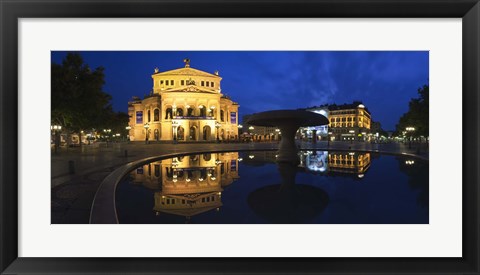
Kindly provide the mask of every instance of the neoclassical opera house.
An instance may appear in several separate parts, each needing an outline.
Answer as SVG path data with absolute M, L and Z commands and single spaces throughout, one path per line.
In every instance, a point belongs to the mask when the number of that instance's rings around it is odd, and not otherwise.
M 238 103 L 234 102 L 227 96 L 221 93 L 221 78 L 217 70 L 213 74 L 198 70 L 190 67 L 190 59 L 184 59 L 185 67 L 177 69 L 161 72 L 156 68 L 152 76 L 153 82 L 153 91 L 142 100 L 136 96 L 129 104 L 128 111 L 130 117 L 129 126 L 129 136 L 131 141 L 170 141 L 175 140 L 179 142 L 192 141 L 238 140 Z

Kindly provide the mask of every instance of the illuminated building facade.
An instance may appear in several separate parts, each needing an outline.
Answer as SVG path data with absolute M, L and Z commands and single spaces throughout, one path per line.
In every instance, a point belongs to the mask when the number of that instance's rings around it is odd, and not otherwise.
M 239 105 L 221 92 L 221 78 L 218 71 L 212 74 L 199 70 L 190 67 L 190 60 L 184 59 L 185 67 L 177 69 L 161 72 L 156 68 L 152 76 L 153 88 L 151 94 L 142 99 L 135 97 L 128 104 L 128 113 L 130 117 L 129 126 L 129 137 L 131 141 L 170 141 L 174 140 L 179 142 L 192 141 L 238 140 L 238 111 Z
M 334 105 L 328 105 L 329 113 L 329 133 L 331 133 L 331 140 L 339 140 L 343 141 L 354 140 L 368 140 L 371 127 L 371 115 L 367 108 L 360 102 L 353 102 L 352 104 Z
M 319 140 L 326 139 L 329 135 L 331 140 L 343 141 L 364 140 L 369 140 L 371 131 L 371 115 L 367 108 L 360 102 L 356 101 L 351 104 L 335 105 L 337 104 L 327 105 L 323 105 L 316 107 L 305 108 L 305 110 L 321 114 L 329 119 L 329 125 L 310 127 L 303 127 L 299 129 L 297 137 L 298 139 L 309 140 Z
M 238 165 L 239 159 L 237 151 L 229 153 L 209 153 L 179 157 L 153 162 L 144 165 L 131 172 L 131 176 L 135 184 L 139 184 L 155 191 L 154 196 L 154 206 L 153 211 L 160 215 L 160 212 L 188 217 L 222 207 L 221 196 L 224 187 L 230 185 L 234 180 L 239 179 Z

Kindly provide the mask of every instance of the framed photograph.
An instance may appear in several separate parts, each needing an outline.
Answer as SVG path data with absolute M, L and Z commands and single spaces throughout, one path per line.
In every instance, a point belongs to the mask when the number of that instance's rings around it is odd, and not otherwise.
M 480 6 L 478 1 L 282 1 L 239 2 L 233 1 L 48 1 L 1 1 L 1 109 L 0 140 L 1 214 L 1 274 L 55 273 L 142 274 L 218 273 L 411 274 L 480 274 L 478 185 Z

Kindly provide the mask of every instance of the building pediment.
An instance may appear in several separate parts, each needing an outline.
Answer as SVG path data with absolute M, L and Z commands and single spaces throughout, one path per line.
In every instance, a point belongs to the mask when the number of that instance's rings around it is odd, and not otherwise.
M 214 90 L 208 89 L 204 89 L 203 87 L 199 87 L 195 85 L 190 85 L 183 87 L 175 88 L 164 90 L 164 92 L 190 92 L 209 93 L 219 93 Z
M 200 70 L 188 67 L 189 68 L 181 68 L 167 71 L 163 72 L 159 72 L 152 75 L 152 77 L 159 76 L 168 76 L 172 75 L 189 76 L 210 77 L 214 78 L 221 79 L 221 77 L 217 75 L 208 73 Z

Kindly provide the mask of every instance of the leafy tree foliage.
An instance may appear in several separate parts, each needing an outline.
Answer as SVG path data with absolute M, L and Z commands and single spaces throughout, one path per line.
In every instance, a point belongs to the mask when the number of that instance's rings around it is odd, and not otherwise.
M 62 64 L 56 64 L 52 63 L 51 68 L 51 118 L 52 124 L 62 125 L 66 130 L 78 132 L 88 129 L 97 128 L 112 128 L 112 123 L 126 125 L 128 121 L 128 115 L 124 114 L 118 114 L 114 112 L 110 103 L 112 97 L 101 89 L 105 83 L 104 67 L 99 67 L 94 70 L 84 63 L 82 57 L 76 53 L 69 53 L 62 62 Z
M 429 86 L 425 85 L 418 89 L 419 98 L 414 98 L 410 100 L 409 105 L 409 111 L 400 118 L 399 122 L 396 127 L 397 134 L 401 134 L 408 127 L 413 127 L 416 129 L 410 134 L 413 136 L 420 136 L 429 137 Z

